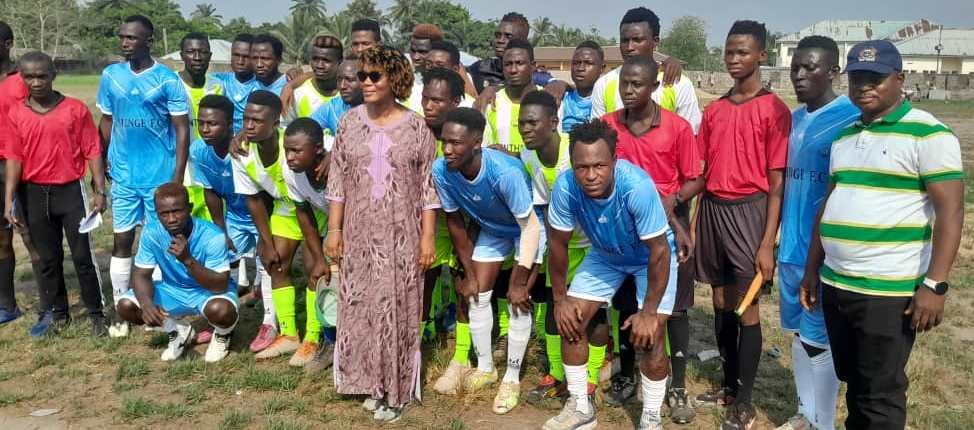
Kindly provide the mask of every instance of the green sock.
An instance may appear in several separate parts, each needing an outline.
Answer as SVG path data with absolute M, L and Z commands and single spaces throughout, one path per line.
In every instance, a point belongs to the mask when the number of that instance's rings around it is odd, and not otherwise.
M 547 303 L 536 303 L 534 309 L 534 319 L 536 338 L 540 339 L 545 332 L 545 324 L 547 309 Z
M 293 285 L 289 285 L 284 287 L 272 289 L 272 300 L 274 304 L 281 335 L 288 336 L 297 336 L 295 301 L 295 289 Z
M 588 344 L 588 350 L 589 352 L 587 365 L 588 369 L 588 382 L 597 385 L 599 382 L 600 371 L 604 363 L 606 354 L 607 347 L 605 345 L 599 346 Z
M 469 366 L 469 355 L 472 344 L 472 340 L 469 323 L 463 323 L 458 321 L 455 326 L 455 351 L 452 360 L 453 361 L 466 366 Z
M 613 342 L 613 352 L 618 355 L 620 352 L 620 312 L 614 308 L 610 307 L 610 314 L 611 334 Z
M 306 327 L 305 342 L 318 343 L 321 332 L 321 324 L 317 317 L 316 306 L 316 291 L 307 288 L 306 293 Z
M 558 381 L 562 383 L 565 379 L 565 372 L 562 358 L 561 343 L 561 338 L 559 334 L 545 334 L 546 342 L 546 350 L 549 363 L 549 369 L 548 373 Z
M 499 336 L 505 336 L 508 334 L 509 320 L 508 299 L 498 298 L 497 300 L 498 310 L 497 314 L 498 318 Z

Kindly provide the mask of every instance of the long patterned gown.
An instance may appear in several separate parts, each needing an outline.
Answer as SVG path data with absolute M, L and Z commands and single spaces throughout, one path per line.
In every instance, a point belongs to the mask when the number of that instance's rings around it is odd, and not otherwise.
M 403 406 L 419 396 L 421 358 L 419 330 L 423 292 L 423 274 L 418 265 L 422 211 L 439 208 L 439 202 L 430 176 L 436 149 L 434 136 L 419 116 L 409 111 L 393 124 L 378 126 L 370 121 L 363 105 L 348 112 L 340 121 L 338 137 L 332 151 L 328 182 L 328 199 L 344 203 L 343 239 L 344 249 L 340 278 L 338 327 L 334 371 L 338 393 L 363 394 L 385 399 L 389 406 Z

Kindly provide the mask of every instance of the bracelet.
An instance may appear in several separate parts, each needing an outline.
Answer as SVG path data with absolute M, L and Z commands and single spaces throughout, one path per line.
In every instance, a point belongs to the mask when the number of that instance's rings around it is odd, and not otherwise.
M 336 232 L 340 232 L 343 230 L 340 228 L 336 229 L 330 229 L 326 232 L 329 233 Z

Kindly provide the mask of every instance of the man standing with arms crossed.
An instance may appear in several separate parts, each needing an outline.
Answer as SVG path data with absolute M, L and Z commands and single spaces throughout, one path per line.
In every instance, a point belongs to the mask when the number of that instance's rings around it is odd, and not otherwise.
M 148 218 L 150 222 L 154 222 L 154 189 L 165 182 L 182 183 L 187 163 L 189 140 L 189 105 L 186 93 L 177 74 L 151 58 L 154 27 L 149 19 L 141 15 L 133 15 L 124 20 L 118 32 L 122 51 L 126 61 L 108 66 L 103 72 L 99 86 L 97 105 L 103 114 L 99 124 L 99 130 L 109 164 L 109 175 L 112 180 L 111 199 L 113 210 L 114 243 L 109 271 L 116 303 L 128 289 L 132 266 L 132 250 L 135 237 L 135 228 Z M 123 337 L 128 335 L 128 323 L 118 322 L 108 332 L 114 337 Z
M 895 46 L 887 41 L 870 41 L 855 45 L 848 53 L 849 97 L 863 111 L 860 119 L 842 131 L 832 145 L 830 164 L 831 186 L 812 239 L 801 289 L 801 303 L 807 310 L 819 304 L 818 280 L 823 284 L 820 298 L 837 376 L 847 383 L 846 401 L 849 412 L 844 425 L 851 429 L 904 429 L 906 421 L 908 379 L 905 370 L 917 333 L 933 329 L 943 320 L 948 280 L 962 234 L 964 211 L 964 177 L 959 141 L 952 131 L 927 112 L 914 108 L 902 95 L 903 82 L 902 59 Z

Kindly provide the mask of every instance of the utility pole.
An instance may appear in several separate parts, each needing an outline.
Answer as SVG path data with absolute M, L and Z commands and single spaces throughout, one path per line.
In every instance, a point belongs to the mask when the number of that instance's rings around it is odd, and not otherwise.
M 169 53 L 168 36 L 167 28 L 163 26 L 163 37 L 164 55 Z M 938 62 L 938 69 L 939 67 L 939 60 Z

